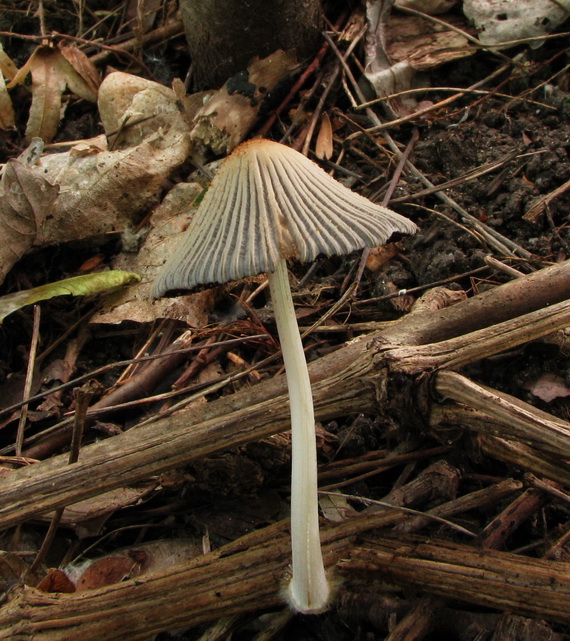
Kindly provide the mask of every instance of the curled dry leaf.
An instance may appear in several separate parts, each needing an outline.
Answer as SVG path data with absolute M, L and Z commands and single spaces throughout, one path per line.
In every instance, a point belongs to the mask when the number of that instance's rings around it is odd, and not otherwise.
M 98 90 L 101 82 L 98 71 L 90 60 L 81 50 L 76 47 L 70 46 L 59 46 L 58 48 L 61 55 L 71 66 L 73 71 L 67 70 L 66 77 L 67 84 L 70 90 L 80 97 L 91 102 L 97 101 Z
M 219 155 L 228 153 L 242 141 L 257 120 L 260 109 L 267 98 L 275 87 L 293 72 L 297 65 L 296 59 L 292 53 L 279 50 L 265 58 L 253 60 L 247 69 L 231 78 L 197 113 L 191 135 L 194 145 L 212 150 Z
M 15 64 L 11 59 L 5 52 L 0 42 L 0 71 L 5 78 L 12 79 L 16 74 L 18 70 Z
M 324 516 L 328 521 L 337 522 L 341 522 L 347 520 L 348 518 L 356 516 L 359 513 L 352 507 L 348 501 L 348 497 L 341 495 L 337 495 L 333 493 L 328 494 L 322 493 L 319 498 L 319 505 Z
M 15 115 L 11 99 L 8 93 L 5 80 L 13 78 L 17 72 L 17 68 L 9 56 L 4 51 L 0 42 L 0 129 L 8 129 L 14 127 L 15 123 Z
M 76 590 L 75 586 L 63 571 L 56 568 L 50 568 L 44 578 L 36 585 L 36 589 L 45 593 L 74 593 Z
M 31 87 L 32 95 L 32 101 L 26 131 L 26 137 L 28 141 L 34 137 L 39 137 L 46 142 L 51 142 L 56 134 L 62 111 L 62 95 L 66 87 L 66 83 L 62 68 L 62 60 L 60 54 L 55 50 L 45 47 L 40 47 L 32 57 L 29 69 L 32 79 Z
M 397 245 L 393 243 L 389 243 L 389 244 L 376 247 L 371 249 L 366 260 L 366 267 L 373 272 L 377 271 L 383 265 L 393 258 L 398 254 L 398 249 Z
M 27 75 L 31 74 L 32 102 L 26 130 L 26 137 L 28 141 L 35 137 L 40 137 L 47 143 L 53 139 L 57 131 L 63 108 L 62 97 L 66 88 L 85 100 L 95 102 L 97 98 L 98 78 L 97 72 L 86 56 L 79 50 L 73 47 L 54 47 L 42 45 L 35 50 L 26 63 L 13 78 L 10 86 L 22 83 Z
M 12 102 L 8 93 L 3 73 L 0 69 L 0 129 L 9 129 L 15 127 L 15 113 L 13 107 Z
M 123 72 L 115 72 L 108 75 L 100 86 L 98 104 L 100 117 L 113 149 L 125 149 L 137 145 L 152 136 L 155 140 L 155 144 L 161 144 L 157 134 L 160 130 L 186 132 L 188 128 L 184 117 L 177 104 L 177 97 L 174 91 L 158 83 Z M 166 138 L 166 144 L 170 144 Z

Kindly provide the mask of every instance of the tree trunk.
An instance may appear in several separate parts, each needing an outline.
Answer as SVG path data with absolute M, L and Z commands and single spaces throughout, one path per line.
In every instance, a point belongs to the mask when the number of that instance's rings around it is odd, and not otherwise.
M 217 88 L 231 77 L 245 69 L 254 57 L 265 57 L 279 49 L 288 50 L 295 49 L 299 61 L 315 53 L 322 26 L 320 0 L 180 0 L 180 7 L 189 48 L 191 52 L 195 83 L 198 89 Z

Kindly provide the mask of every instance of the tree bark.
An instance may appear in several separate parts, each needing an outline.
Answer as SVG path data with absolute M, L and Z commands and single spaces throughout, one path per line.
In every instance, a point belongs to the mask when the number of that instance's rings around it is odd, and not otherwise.
M 198 89 L 218 88 L 231 77 L 245 69 L 254 57 L 265 57 L 279 49 L 288 50 L 295 49 L 299 61 L 315 53 L 320 36 L 322 22 L 320 0 L 180 0 L 180 8 L 192 61 L 195 80 Z

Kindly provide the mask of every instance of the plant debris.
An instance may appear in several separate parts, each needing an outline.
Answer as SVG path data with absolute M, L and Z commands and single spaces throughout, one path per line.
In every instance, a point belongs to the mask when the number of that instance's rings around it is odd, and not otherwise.
M 0 18 L 0 301 L 19 301 L 2 312 L 0 355 L 0 591 L 0 639 L 191 641 L 210 635 L 247 639 L 263 636 L 340 641 L 357 638 L 415 639 L 570 639 L 570 367 L 570 145 L 570 91 L 564 3 L 480 1 L 325 3 L 326 29 L 313 57 L 297 59 L 279 50 L 206 91 L 193 93 L 192 62 L 175 2 L 37 3 L 27 11 L 8 0 Z M 240 142 L 258 135 L 299 150 L 349 188 L 413 221 L 420 229 L 414 237 L 393 236 L 386 247 L 289 265 L 290 282 L 310 373 L 315 409 L 323 557 L 335 590 L 330 609 L 320 615 L 297 617 L 286 607 L 282 592 L 290 577 L 290 423 L 282 361 L 266 277 L 258 275 L 153 301 L 149 293 L 158 269 L 171 254 L 207 191 L 221 159 Z M 73 289 L 74 296 L 53 296 L 52 285 L 101 281 L 103 287 Z M 128 274 L 123 288 L 103 293 L 117 270 Z

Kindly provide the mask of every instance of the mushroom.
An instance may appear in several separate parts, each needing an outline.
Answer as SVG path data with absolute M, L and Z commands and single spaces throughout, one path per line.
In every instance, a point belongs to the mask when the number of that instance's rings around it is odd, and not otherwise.
M 292 440 L 291 527 L 292 551 L 292 577 L 287 590 L 287 599 L 294 609 L 303 613 L 316 613 L 325 610 L 331 594 L 324 567 L 319 534 L 316 443 L 313 404 L 308 370 L 297 323 L 289 284 L 286 260 L 293 257 L 303 262 L 313 261 L 319 254 L 334 255 L 347 254 L 358 249 L 384 244 L 394 232 L 412 234 L 418 229 L 414 223 L 382 206 L 377 205 L 340 184 L 309 159 L 287 146 L 264 139 L 253 139 L 240 145 L 222 163 L 182 240 L 160 271 L 153 288 L 153 296 L 158 297 L 173 289 L 189 289 L 199 284 L 223 283 L 267 271 L 286 373 L 290 404 Z

